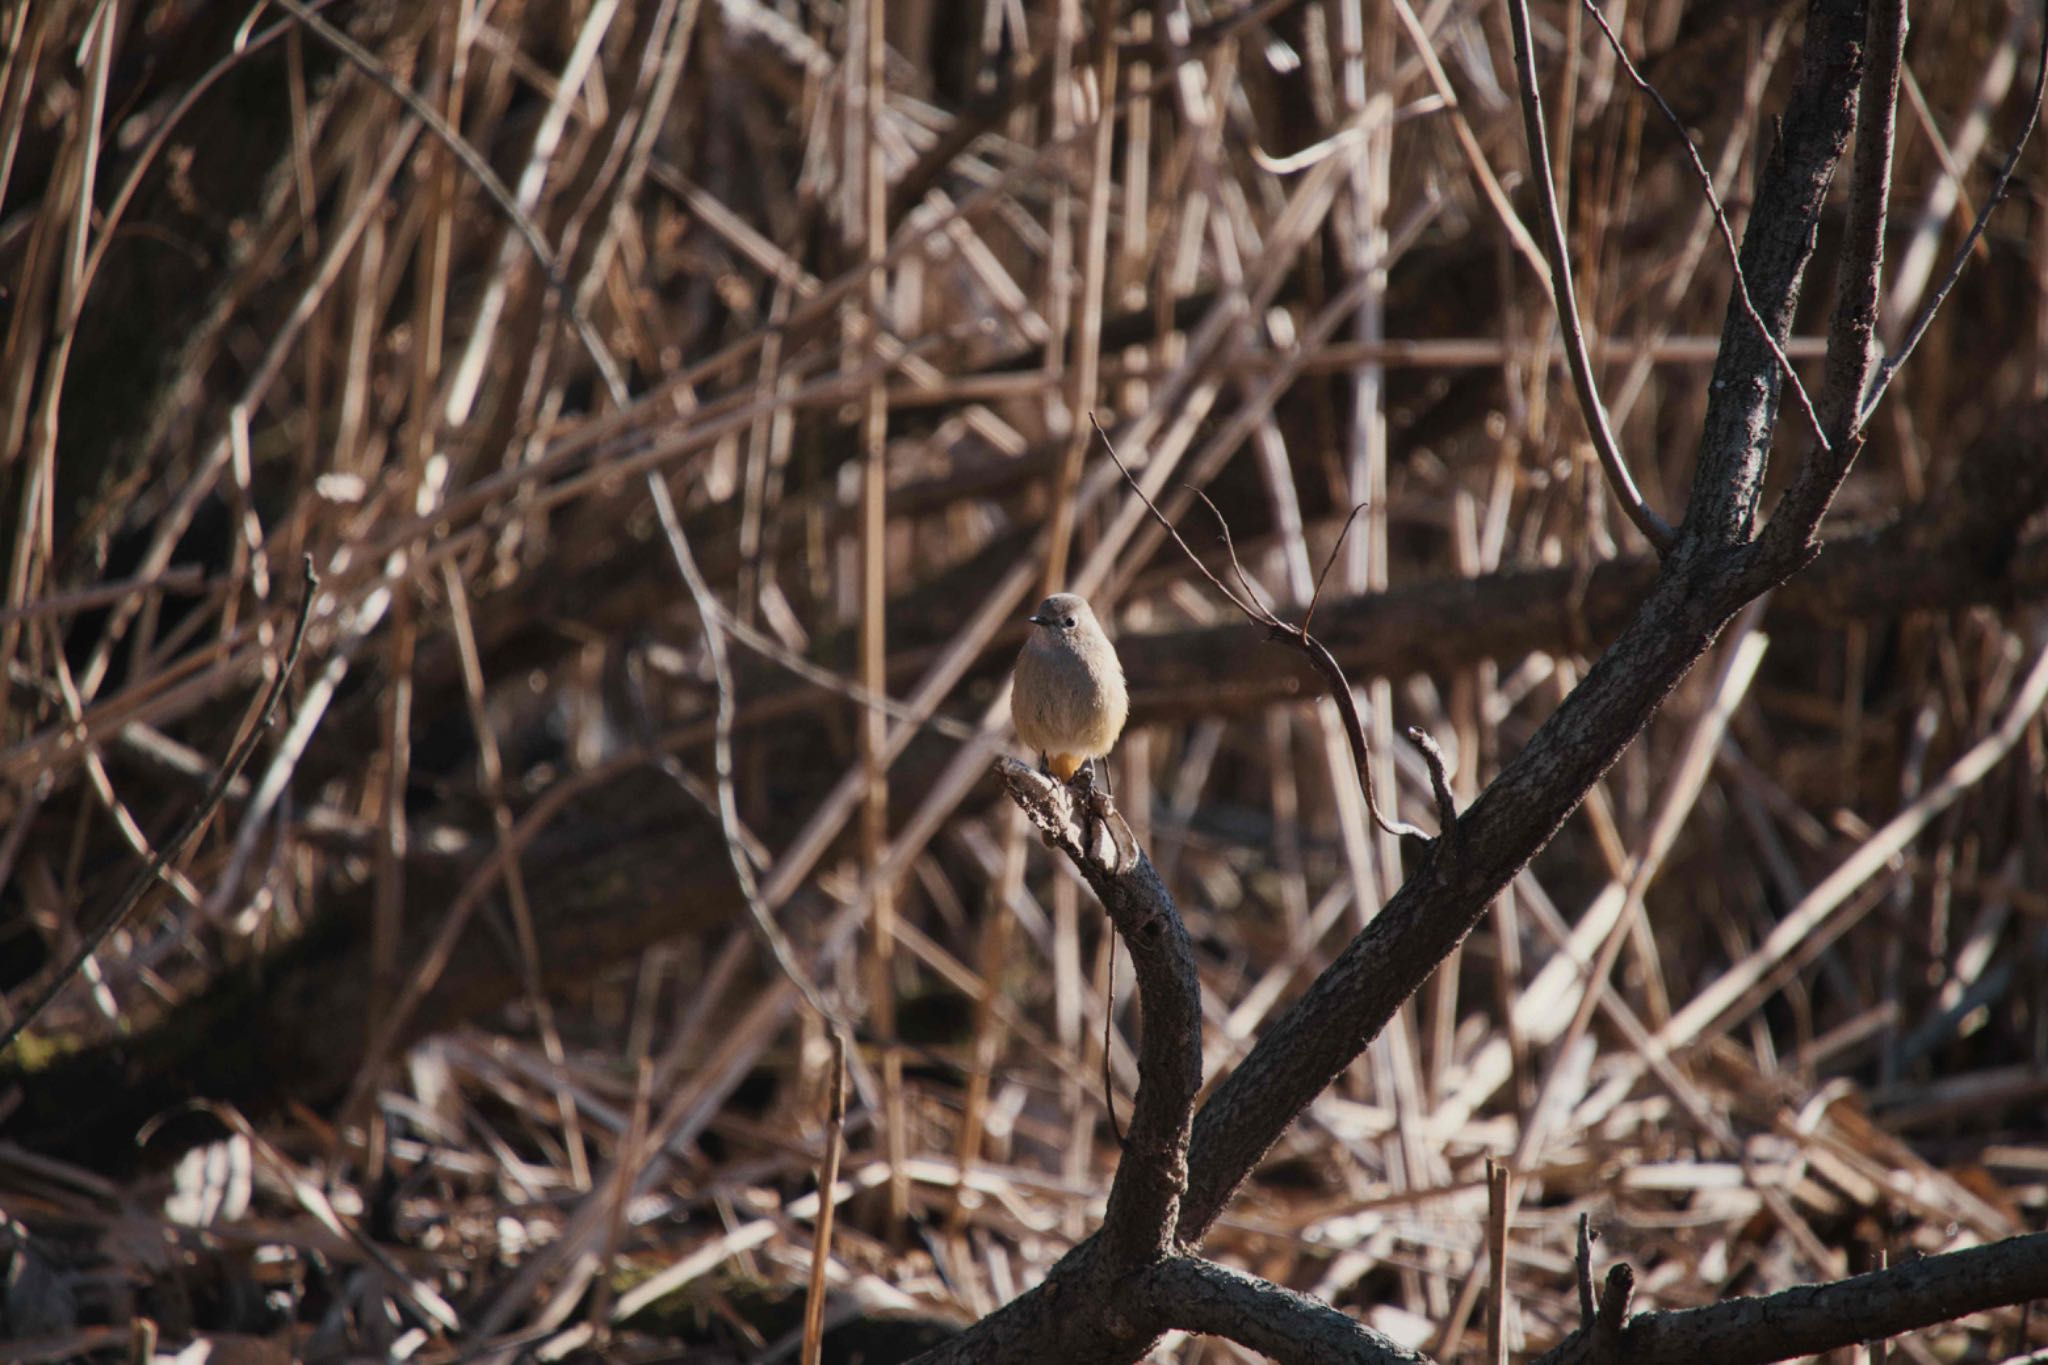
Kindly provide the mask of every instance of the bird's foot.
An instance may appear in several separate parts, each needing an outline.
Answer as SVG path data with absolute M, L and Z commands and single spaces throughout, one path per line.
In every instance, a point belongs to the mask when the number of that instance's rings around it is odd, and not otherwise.
M 1068 784 L 1079 808 L 1084 849 L 1092 859 L 1095 855 L 1098 830 L 1109 834 L 1109 851 L 1107 859 L 1098 860 L 1112 876 L 1119 876 L 1137 865 L 1139 856 L 1134 833 L 1109 794 L 1095 789 L 1092 765 L 1084 765 Z

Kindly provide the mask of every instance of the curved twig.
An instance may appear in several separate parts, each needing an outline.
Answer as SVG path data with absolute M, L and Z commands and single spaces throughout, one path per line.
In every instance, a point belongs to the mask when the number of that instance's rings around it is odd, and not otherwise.
M 1552 293 L 1565 355 L 1588 431 L 1612 492 L 1627 516 L 1661 556 L 1676 544 L 1672 527 L 1648 506 L 1627 468 L 1596 386 L 1575 296 L 1568 245 L 1552 177 L 1526 0 L 1507 0 L 1530 162 L 1530 173 L 1538 194 L 1546 253 L 1550 256 Z
M 1212 501 L 1198 489 L 1191 489 L 1217 517 L 1233 571 L 1246 590 L 1242 598 L 1200 559 L 1124 463 L 1093 411 L 1088 416 L 1110 457 L 1153 516 L 1200 573 L 1251 622 L 1265 628 L 1270 639 L 1291 645 L 1303 652 L 1326 683 L 1342 719 L 1365 796 L 1369 817 L 1380 830 L 1395 836 L 1429 840 L 1432 836 L 1418 827 L 1385 814 L 1378 799 L 1364 727 L 1348 680 L 1331 651 L 1307 630 L 1306 619 L 1299 626 L 1282 620 L 1258 599 L 1237 556 L 1228 523 Z M 1442 756 L 1436 753 L 1431 761 L 1440 769 Z M 1439 800 L 1439 814 L 1450 808 Z M 1448 832 L 1452 822 L 1446 821 L 1441 832 Z M 1430 758 L 1432 746 L 1423 751 Z
M 804 968 L 763 898 L 752 866 L 743 845 L 733 774 L 732 730 L 735 711 L 734 687 L 718 605 L 692 554 L 670 492 L 657 470 L 644 476 L 672 555 L 700 617 L 717 688 L 714 748 L 717 816 L 732 871 L 762 945 L 811 1009 L 843 1040 L 852 1036 L 847 1022 L 832 1007 Z M 673 777 L 680 771 L 672 755 L 656 750 L 658 764 Z

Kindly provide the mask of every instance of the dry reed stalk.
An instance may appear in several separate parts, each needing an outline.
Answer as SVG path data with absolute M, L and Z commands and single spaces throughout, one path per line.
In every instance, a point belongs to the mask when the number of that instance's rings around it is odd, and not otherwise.
M 805 1304 L 802 1350 L 803 1365 L 817 1365 L 821 1355 L 826 1293 L 826 1272 L 831 1256 L 832 1229 L 835 1205 L 830 1195 L 837 1188 L 846 1113 L 845 1057 L 846 1041 L 841 1035 L 834 1034 L 828 1106 L 824 1127 L 825 1147 L 818 1179 L 819 1196 L 809 1282 Z

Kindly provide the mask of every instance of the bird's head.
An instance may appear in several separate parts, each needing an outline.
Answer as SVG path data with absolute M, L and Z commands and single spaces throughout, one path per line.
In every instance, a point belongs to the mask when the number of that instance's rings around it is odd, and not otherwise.
M 1093 624 L 1095 620 L 1094 614 L 1085 598 L 1073 593 L 1060 593 L 1046 598 L 1028 620 L 1041 631 L 1054 638 L 1066 637 Z

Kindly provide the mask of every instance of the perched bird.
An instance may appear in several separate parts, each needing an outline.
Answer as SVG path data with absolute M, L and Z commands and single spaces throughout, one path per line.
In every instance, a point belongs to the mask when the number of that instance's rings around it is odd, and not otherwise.
M 1012 713 L 1019 738 L 1042 755 L 1043 765 L 1062 782 L 1070 781 L 1087 761 L 1107 756 L 1118 738 L 1128 715 L 1128 694 L 1118 655 L 1084 597 L 1062 592 L 1045 599 L 1029 619 L 1033 627 L 1015 668 Z

